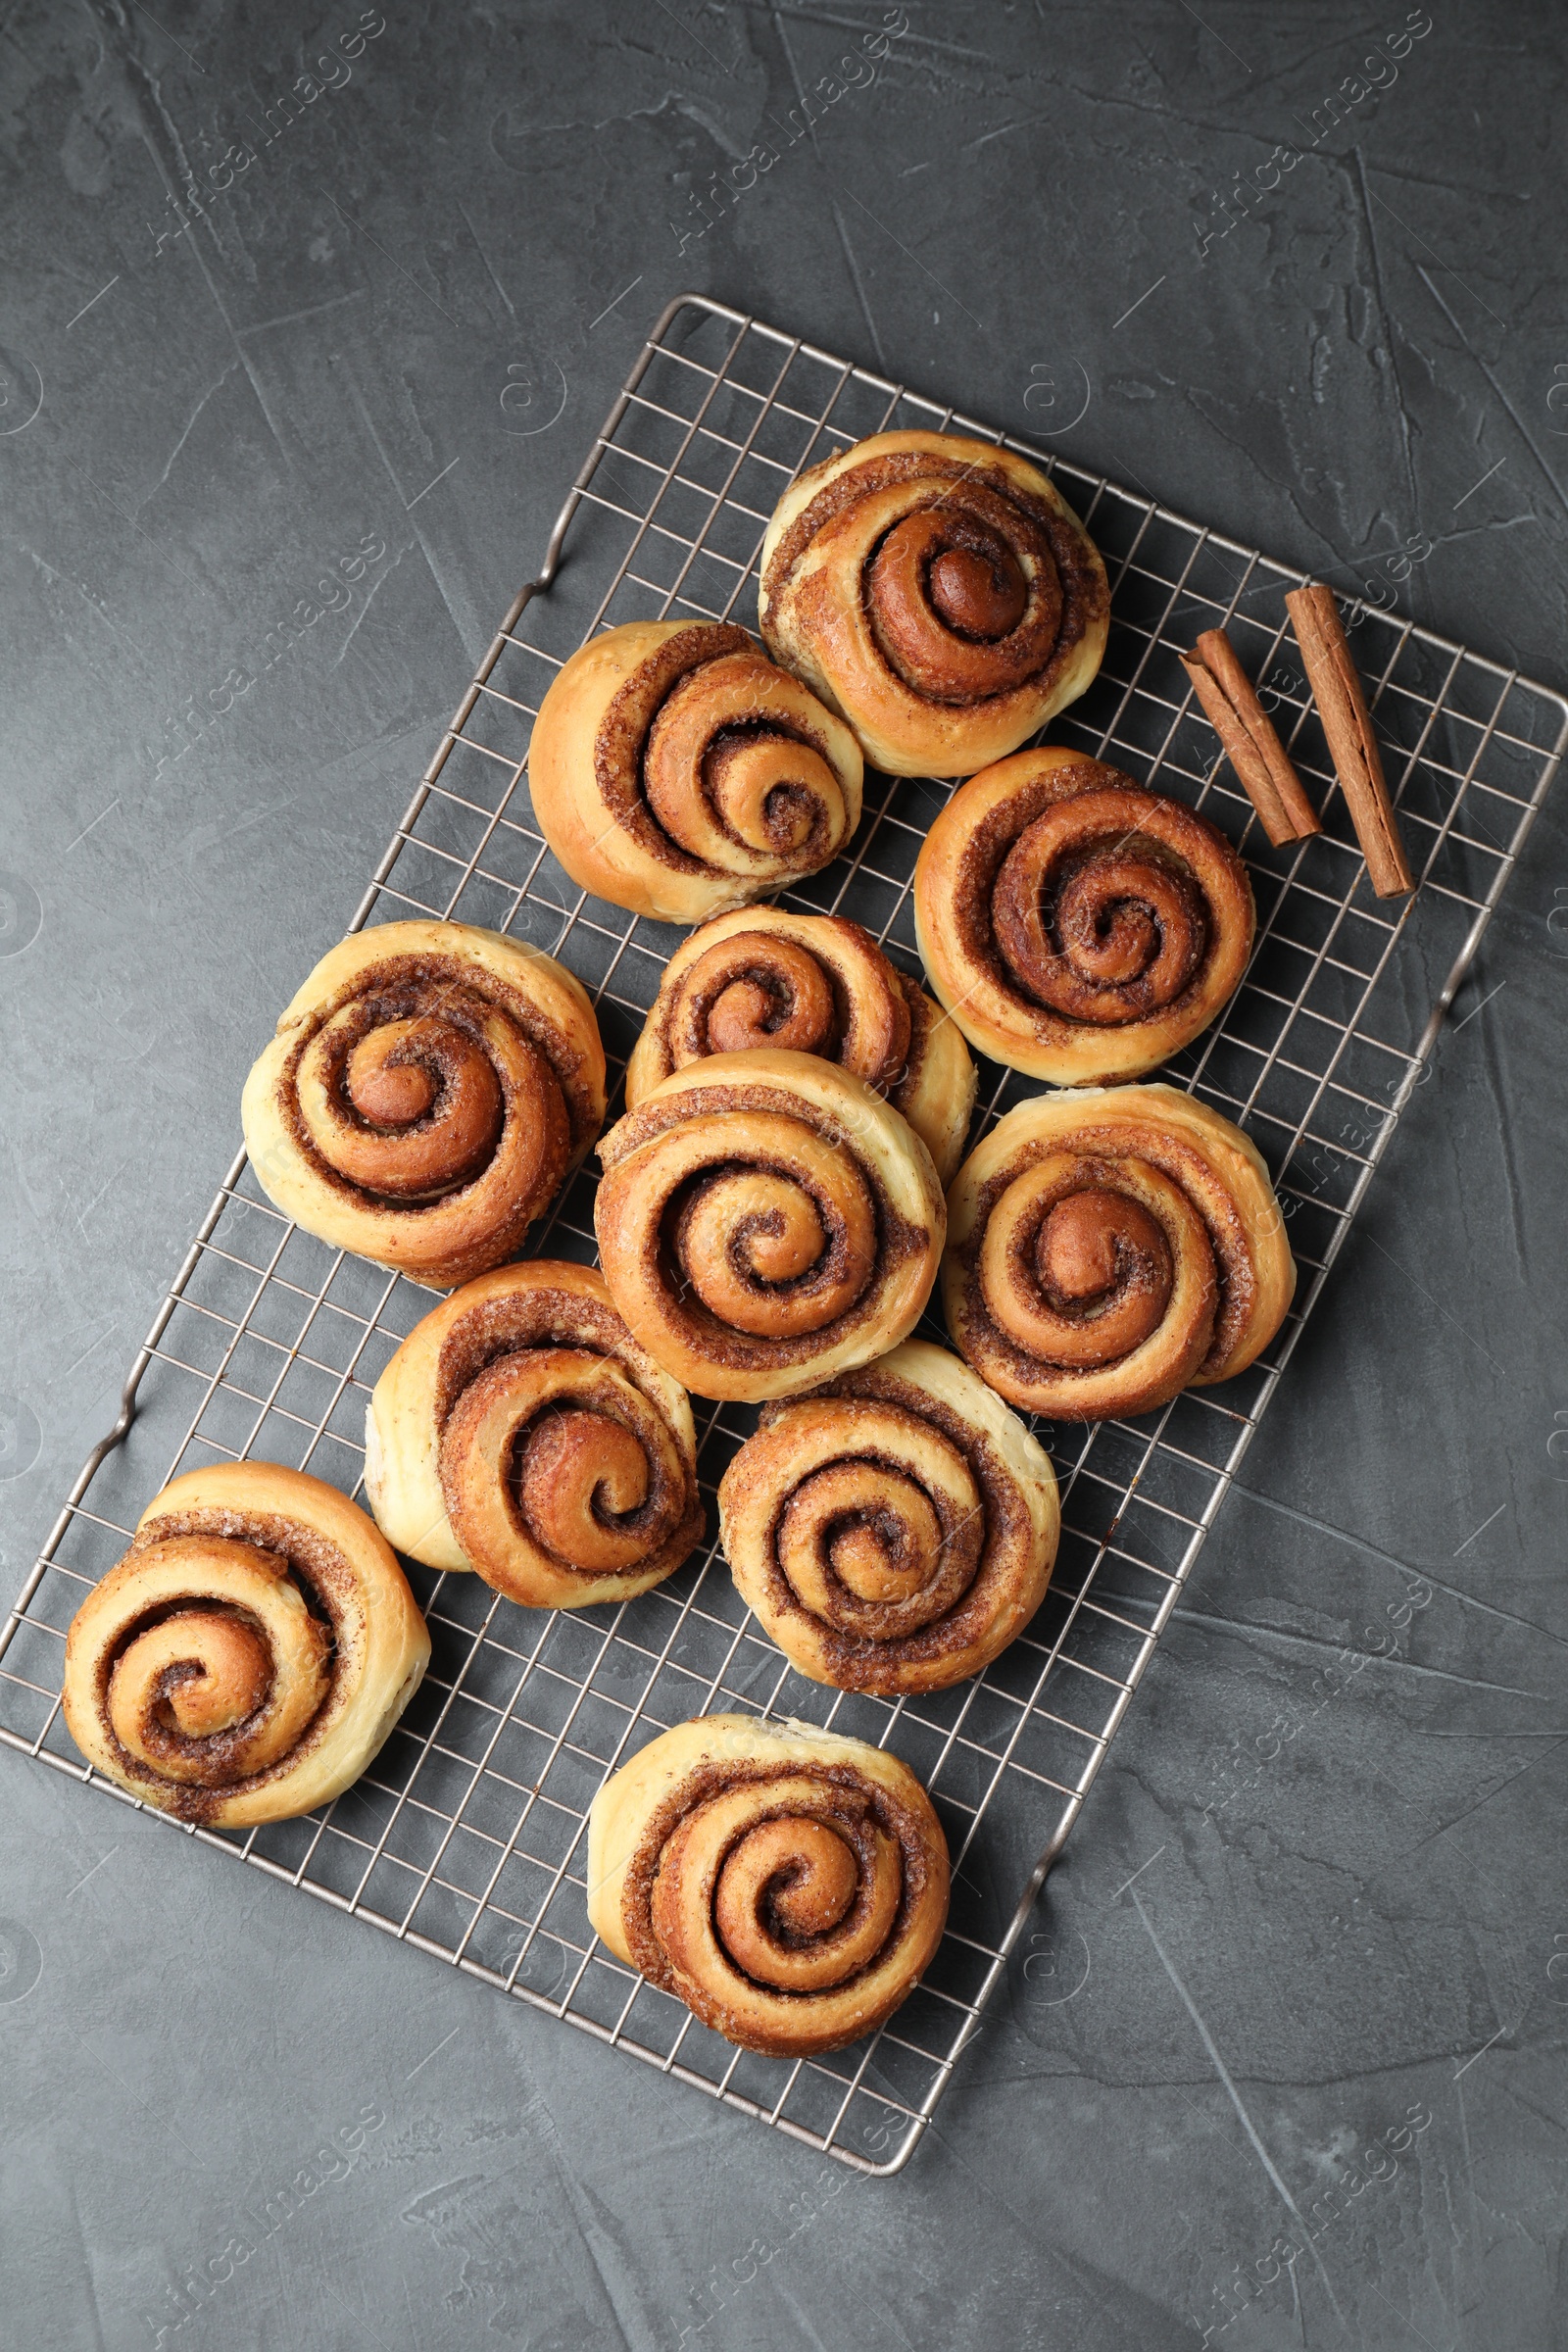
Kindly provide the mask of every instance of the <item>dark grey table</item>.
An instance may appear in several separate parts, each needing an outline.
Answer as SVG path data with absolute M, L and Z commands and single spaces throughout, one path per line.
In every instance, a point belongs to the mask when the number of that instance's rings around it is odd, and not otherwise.
M 3 1086 L 10 1347 L 0 1376 L 6 1598 L 24 1573 L 236 1140 L 239 1082 L 281 1003 L 340 926 L 655 314 L 682 284 L 707 289 L 1111 474 L 1554 684 L 1563 678 L 1568 344 L 1561 308 L 1563 32 L 1552 7 L 1441 0 L 1426 10 L 1145 0 L 1135 7 L 605 4 L 373 11 L 20 0 L 2 25 L 10 275 L 0 338 L 7 667 Z M 1561 1867 L 1568 1399 L 1561 1308 L 1568 806 L 1549 803 L 1324 1299 L 983 2031 L 907 2173 L 869 2183 L 54 1774 L 0 1753 L 0 2295 L 6 2343 L 23 2347 L 602 2345 L 1382 2345 L 1526 2352 L 1562 2342 L 1568 1899 Z M 1415 1569 L 1432 1591 L 1399 1648 L 1318 1703 L 1324 1661 L 1397 1605 Z M 327 564 L 382 540 L 372 588 L 291 642 L 276 634 Z M 744 160 L 810 91 L 816 122 L 748 185 Z M 836 66 L 886 22 L 886 56 L 865 75 Z

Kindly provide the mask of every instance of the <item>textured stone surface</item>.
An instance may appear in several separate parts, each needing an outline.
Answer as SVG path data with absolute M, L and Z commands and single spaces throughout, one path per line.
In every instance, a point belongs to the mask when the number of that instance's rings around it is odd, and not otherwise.
M 333 9 L 22 0 L 0 29 L 10 288 L 0 339 L 9 952 L 2 954 L 8 1345 L 0 1385 L 22 1400 L 0 1489 L 9 1591 L 43 1535 L 236 1140 L 238 1085 L 278 1004 L 346 918 L 471 663 L 527 568 L 649 320 L 683 282 L 710 290 L 1065 451 L 1346 586 L 1423 534 L 1433 546 L 1396 592 L 1413 615 L 1555 684 L 1562 676 L 1568 351 L 1552 266 L 1563 244 L 1561 24 L 1548 2 L 1359 11 L 1339 0 L 1099 9 L 913 1 L 884 62 L 702 235 L 701 191 L 882 20 L 878 9 L 585 0 L 466 9 Z M 1568 1909 L 1561 1855 L 1568 1437 L 1561 1267 L 1568 814 L 1549 804 L 1314 1322 L 980 2038 L 908 2173 L 870 2184 L 19 1757 L 0 1753 L 1 2066 L 0 2287 L 17 2346 L 411 2346 L 944 2345 L 1417 2344 L 1526 2352 L 1562 2342 Z M 1431 1579 L 1431 1604 L 1324 1705 L 1319 1668 L 1400 1605 L 1404 1567 Z M 286 657 L 268 638 L 337 557 L 379 541 L 385 553 Z M 256 158 L 185 234 L 167 194 L 249 138 Z M 280 94 L 345 41 L 351 69 L 282 128 Z M 1362 58 L 1410 21 L 1423 30 L 1363 96 Z M 1218 199 L 1262 167 L 1250 219 Z

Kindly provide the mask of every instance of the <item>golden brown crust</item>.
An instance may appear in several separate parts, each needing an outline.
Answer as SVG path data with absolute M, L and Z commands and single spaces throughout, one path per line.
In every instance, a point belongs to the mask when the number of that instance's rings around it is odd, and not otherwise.
M 770 894 L 829 863 L 859 822 L 863 763 L 850 731 L 801 684 L 769 662 L 743 629 L 727 622 L 628 622 L 593 638 L 566 662 L 545 696 L 534 728 L 528 761 L 535 818 L 556 857 L 578 887 L 637 913 L 689 924 Z
M 395 1352 L 377 1383 L 367 1415 L 366 1490 L 379 1527 L 398 1549 L 439 1570 L 475 1570 L 490 1586 L 527 1606 L 572 1608 L 631 1597 L 668 1577 L 688 1555 L 704 1532 L 692 1414 L 685 1392 L 640 1347 L 616 1312 L 602 1273 L 563 1261 L 535 1260 L 497 1270 L 468 1284 L 422 1320 Z
M 1243 977 L 1252 943 L 1255 910 L 1245 865 L 1219 830 L 1178 802 L 1145 790 L 1119 771 L 1060 746 L 1002 760 L 962 785 L 934 820 L 917 861 L 913 896 L 917 940 L 937 994 L 976 1050 L 1059 1086 L 1140 1076 L 1195 1038 L 1228 1003 Z
M 1060 1529 L 1056 1486 L 1049 1455 L 987 1386 L 946 1350 L 910 1341 L 862 1370 L 840 1376 L 807 1399 L 765 1407 L 760 1428 L 731 1461 L 718 1487 L 721 1538 L 737 1589 L 801 1672 L 834 1687 L 892 1694 L 941 1690 L 984 1669 L 1027 1624 L 1046 1593 Z
M 1083 527 L 1045 473 L 1013 453 L 986 442 L 921 431 L 876 434 L 803 473 L 782 497 L 761 553 L 760 627 L 769 651 L 850 722 L 868 761 L 892 774 L 967 775 L 1010 751 L 1091 684 L 1102 657 L 1108 624 L 1108 592 L 1102 563 Z
M 862 926 L 841 917 L 802 915 L 769 906 L 732 912 L 698 929 L 671 956 L 654 1006 L 628 1062 L 625 1100 L 632 1110 L 670 1073 L 711 1054 L 765 1049 L 812 1053 L 850 1071 L 900 1110 L 930 1150 L 942 1184 L 950 1183 L 961 1158 L 977 1084 L 973 1063 L 952 1017 L 940 1011 L 914 981 L 900 973 Z
M 1165 1403 L 1184 1388 L 1228 1379 L 1250 1364 L 1276 1333 L 1294 1295 L 1296 1271 L 1266 1168 L 1251 1142 L 1220 1114 L 1179 1091 L 1158 1083 L 1042 1096 L 1007 1114 L 969 1156 L 950 1194 L 950 1243 L 942 1271 L 947 1323 L 960 1351 L 989 1384 L 1024 1410 L 1067 1420 L 1130 1417 Z
M 156 1496 L 139 1522 L 130 1549 L 84 1600 L 68 1634 L 62 1707 L 73 1738 L 92 1765 L 143 1801 L 183 1821 L 229 1828 L 290 1818 L 326 1803 L 357 1780 L 378 1751 L 417 1687 L 431 1652 L 425 1624 L 395 1556 L 368 1518 L 337 1491 L 307 1475 L 266 1463 L 243 1462 L 185 1473 Z
M 882 1353 L 911 1331 L 930 1294 L 946 1229 L 945 1205 L 929 1152 L 902 1116 L 850 1074 L 813 1055 L 763 1050 L 702 1059 L 670 1074 L 603 1139 L 595 1220 L 603 1267 L 617 1309 L 650 1353 L 692 1392 L 713 1397 L 755 1399 L 793 1394 Z
M 563 965 L 520 941 L 469 925 L 409 920 L 351 935 L 321 959 L 292 1000 L 247 1080 L 241 1106 L 245 1136 L 256 1177 L 278 1207 L 317 1237 L 437 1288 L 450 1288 L 511 1256 L 596 1138 L 605 1109 L 605 1060 L 592 1006 L 580 983 Z
M 594 1800 L 589 1822 L 588 1907 L 593 1928 L 616 1955 L 688 2003 L 703 2022 L 740 2046 L 785 2058 L 844 2047 L 879 2027 L 911 1990 L 937 1950 L 946 1921 L 950 1872 L 946 1840 L 928 1796 L 907 1767 L 884 1750 L 798 1723 L 768 1724 L 730 1714 L 700 1719 L 665 1732 L 606 1783 Z

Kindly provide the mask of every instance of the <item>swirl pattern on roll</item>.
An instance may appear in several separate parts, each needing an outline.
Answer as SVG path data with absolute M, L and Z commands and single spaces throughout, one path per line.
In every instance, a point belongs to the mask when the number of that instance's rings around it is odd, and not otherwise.
M 1108 626 L 1108 593 L 1102 563 L 1080 522 L 1044 472 L 1015 454 L 988 443 L 922 431 L 876 434 L 803 473 L 782 498 L 762 545 L 760 607 L 762 635 L 770 651 L 849 721 L 868 761 L 892 774 L 968 774 L 1005 754 L 1087 688 L 1100 666 Z
M 948 1912 L 950 1870 L 946 1841 L 928 1796 L 907 1767 L 883 1749 L 796 1723 L 764 1724 L 738 1715 L 691 1721 L 661 1736 L 604 1785 L 590 1809 L 589 1916 L 603 1941 L 653 1983 L 684 1999 L 702 2022 L 742 2047 L 790 2058 L 841 2048 L 878 2028 L 907 1995 L 937 1950 Z
M 1296 1272 L 1266 1167 L 1249 1139 L 1221 1115 L 1169 1086 L 1151 1084 L 1043 1097 L 1009 1112 L 967 1159 L 950 1195 L 951 1228 L 942 1285 L 948 1325 L 960 1351 L 990 1385 L 1023 1409 L 1074 1422 L 1136 1415 L 1167 1402 L 1185 1388 L 1226 1380 L 1250 1365 L 1278 1331 L 1294 1293 Z
M 701 1538 L 704 1521 L 695 1462 L 695 1429 L 686 1392 L 655 1363 L 617 1315 L 600 1272 L 562 1261 L 534 1260 L 497 1270 L 464 1287 L 417 1325 L 388 1361 L 368 1408 L 366 1488 L 379 1527 L 400 1550 L 436 1569 L 476 1571 L 492 1588 L 528 1606 L 572 1608 L 631 1597 L 671 1575 Z
M 715 1054 L 777 1050 L 810 1054 L 837 1063 L 900 1110 L 930 1150 L 943 1185 L 951 1181 L 961 1156 L 976 1090 L 976 1074 L 961 1034 L 912 978 L 901 973 L 860 925 L 840 917 L 800 915 L 769 906 L 730 913 L 699 929 L 671 956 L 656 1001 L 627 1066 L 626 1101 L 633 1109 L 670 1073 Z
M 688 1389 L 710 1397 L 755 1399 L 791 1394 L 882 1353 L 910 1332 L 932 1289 L 946 1229 L 946 1208 L 930 1153 L 900 1114 L 846 1071 L 806 1054 L 762 1051 L 713 1056 L 673 1072 L 605 1137 L 595 1219 L 602 1263 L 616 1308 L 650 1354 Z
M 1027 1624 L 1046 1593 L 1060 1528 L 1056 1485 L 1049 1456 L 994 1393 L 967 1367 L 935 1346 L 911 1342 L 804 1399 L 765 1407 L 760 1427 L 728 1465 L 719 1487 L 720 1533 L 736 1587 L 759 1619 L 804 1674 L 838 1688 L 893 1694 L 940 1690 L 984 1669 Z
M 863 764 L 852 734 L 796 679 L 767 660 L 745 630 L 729 622 L 628 622 L 593 638 L 564 663 L 540 706 L 529 750 L 529 782 L 535 815 L 550 847 L 575 884 L 612 904 L 676 923 L 694 923 L 776 891 L 829 863 L 859 820 Z
M 431 1649 L 423 1619 L 389 1545 L 358 1506 L 318 1480 L 269 1464 L 245 1462 L 187 1473 L 168 1486 L 143 1515 L 129 1550 L 84 1599 L 68 1634 L 63 1702 L 68 1729 L 88 1762 L 144 1802 L 187 1822 L 235 1827 L 290 1818 L 328 1801 L 355 1781 L 380 1748 L 419 1683 Z
M 1245 973 L 1254 931 L 1253 899 L 1245 866 L 1223 834 L 1185 805 L 1142 788 L 1116 769 L 1059 747 L 1004 760 L 963 785 L 935 819 L 917 861 L 914 896 L 917 938 L 936 992 L 975 1049 L 1034 1076 L 1069 1086 L 1143 1074 L 1195 1038 L 1228 1003 Z
M 353 935 L 320 961 L 291 1003 L 247 1081 L 241 1111 L 253 1167 L 268 1196 L 310 1233 L 437 1287 L 450 1287 L 513 1255 L 598 1134 L 605 1107 L 605 1060 L 592 1006 L 580 983 L 557 961 L 519 941 L 464 924 L 411 920 Z

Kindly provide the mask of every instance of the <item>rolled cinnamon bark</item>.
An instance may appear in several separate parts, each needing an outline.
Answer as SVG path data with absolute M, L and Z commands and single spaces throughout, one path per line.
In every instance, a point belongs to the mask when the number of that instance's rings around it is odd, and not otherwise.
M 1372 721 L 1332 591 L 1324 583 L 1310 583 L 1285 596 L 1333 760 L 1378 898 L 1403 896 L 1415 888 L 1386 780 Z
M 1262 823 L 1269 842 L 1278 847 L 1321 832 L 1322 826 L 1271 721 L 1222 628 L 1201 632 L 1191 656 L 1181 656 L 1182 664 Z

